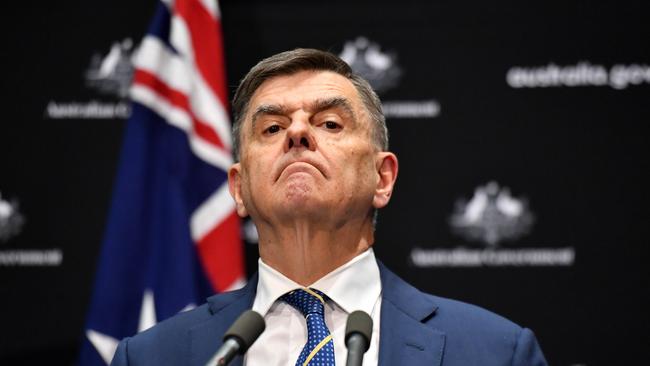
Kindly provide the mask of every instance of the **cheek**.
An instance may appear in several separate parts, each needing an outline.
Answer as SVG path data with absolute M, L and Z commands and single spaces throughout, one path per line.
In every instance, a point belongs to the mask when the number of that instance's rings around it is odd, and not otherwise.
M 350 186 L 352 193 L 366 192 L 369 190 L 374 190 L 378 177 L 375 171 L 374 162 L 372 155 L 366 152 L 360 151 L 352 151 L 343 158 L 343 164 L 342 169 L 346 172 L 344 173 L 346 185 Z
M 260 173 L 260 167 L 254 166 L 250 169 L 250 174 L 248 174 L 247 179 L 246 185 L 248 188 L 250 195 L 261 190 L 265 189 L 268 185 L 263 183 L 263 177 Z
M 241 168 L 245 172 L 242 176 L 242 190 L 245 198 L 249 201 L 255 197 L 257 192 L 258 192 L 266 186 L 263 182 L 261 182 L 262 177 L 259 172 L 263 172 L 258 165 L 258 164 L 247 161 L 245 164 L 245 168 Z
M 259 174 L 256 174 L 257 170 L 253 167 L 249 167 L 251 174 L 246 174 L 242 179 L 242 186 L 241 191 L 243 204 L 249 214 L 253 217 L 259 216 L 259 212 L 266 206 L 265 198 L 269 196 L 269 192 L 267 190 L 268 184 L 261 183 Z

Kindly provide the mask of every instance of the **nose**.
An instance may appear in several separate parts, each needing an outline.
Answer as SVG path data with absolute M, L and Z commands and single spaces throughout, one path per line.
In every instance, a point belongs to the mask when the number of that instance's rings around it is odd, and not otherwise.
M 314 151 L 316 147 L 316 142 L 313 133 L 311 124 L 306 120 L 294 120 L 286 130 L 285 152 L 288 152 L 292 149 L 303 149 Z

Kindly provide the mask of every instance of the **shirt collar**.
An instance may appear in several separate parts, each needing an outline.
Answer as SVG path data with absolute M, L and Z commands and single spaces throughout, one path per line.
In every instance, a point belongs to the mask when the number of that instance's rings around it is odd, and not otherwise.
M 318 280 L 308 287 L 322 291 L 345 311 L 349 313 L 356 310 L 363 310 L 370 315 L 377 300 L 381 293 L 381 283 L 379 269 L 372 248 L 370 248 Z M 256 295 L 253 306 L 254 310 L 265 316 L 275 301 L 281 296 L 290 291 L 303 287 L 264 263 L 260 257 L 258 262 L 259 278 Z

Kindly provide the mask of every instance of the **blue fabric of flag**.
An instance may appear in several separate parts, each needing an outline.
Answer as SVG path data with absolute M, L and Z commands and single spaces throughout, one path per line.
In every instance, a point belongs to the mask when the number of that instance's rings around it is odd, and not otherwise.
M 85 328 L 107 335 L 117 340 L 137 333 L 139 320 L 142 309 L 144 292 L 149 289 L 153 294 L 156 317 L 158 321 L 174 315 L 189 305 L 203 303 L 206 297 L 214 292 L 202 270 L 189 229 L 189 218 L 194 209 L 227 178 L 225 172 L 203 162 L 190 151 L 187 135 L 144 106 L 133 102 L 132 116 L 127 123 L 116 182 L 94 287 L 94 291 Z M 95 346 L 85 334 L 78 364 L 85 365 L 106 365 Z

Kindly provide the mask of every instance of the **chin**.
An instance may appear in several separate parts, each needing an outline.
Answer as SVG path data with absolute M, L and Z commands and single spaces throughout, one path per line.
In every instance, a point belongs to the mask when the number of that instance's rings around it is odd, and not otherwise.
M 315 214 L 322 214 L 325 208 L 318 198 L 314 196 L 312 191 L 291 191 L 286 194 L 283 204 L 287 214 L 294 215 L 298 214 L 311 216 Z
M 287 184 L 284 188 L 284 196 L 286 200 L 290 202 L 293 201 L 306 201 L 312 199 L 314 194 L 318 192 L 318 188 L 311 182 L 305 179 L 294 179 Z
M 283 187 L 281 195 L 282 202 L 282 206 L 286 209 L 286 213 L 292 215 L 297 215 L 296 214 L 313 216 L 315 214 L 322 214 L 323 210 L 326 209 L 326 205 L 322 201 L 323 189 L 315 184 L 309 179 L 294 179 Z
M 285 195 L 284 201 L 284 205 L 292 210 L 299 210 L 308 209 L 317 206 L 319 206 L 316 199 L 310 191 L 294 191 L 289 193 Z

